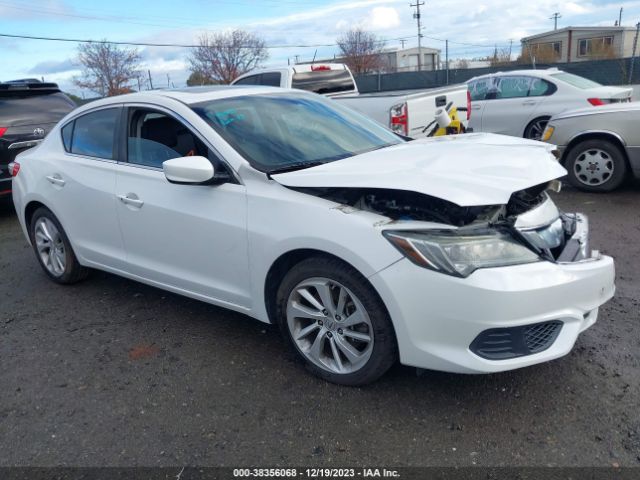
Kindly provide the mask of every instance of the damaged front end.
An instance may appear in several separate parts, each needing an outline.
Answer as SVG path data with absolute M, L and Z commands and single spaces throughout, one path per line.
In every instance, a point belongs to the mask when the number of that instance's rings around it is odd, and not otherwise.
M 506 205 L 463 206 L 424 194 L 405 190 L 349 188 L 296 188 L 296 190 L 338 203 L 343 212 L 345 208 L 372 212 L 388 218 L 389 222 L 377 224 L 388 241 L 412 262 L 420 266 L 454 276 L 467 277 L 477 269 L 516 265 L 544 260 L 556 263 L 574 262 L 597 258 L 599 254 L 589 250 L 588 221 L 585 215 L 561 213 L 547 193 L 547 189 L 558 190 L 558 181 L 553 181 L 530 187 L 513 193 Z M 431 229 L 424 222 L 435 224 Z

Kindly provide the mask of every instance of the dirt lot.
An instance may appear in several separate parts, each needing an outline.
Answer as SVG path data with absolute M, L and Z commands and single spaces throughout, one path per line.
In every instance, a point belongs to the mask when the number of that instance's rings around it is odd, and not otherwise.
M 327 384 L 310 376 L 287 351 L 276 330 L 241 315 L 97 271 L 87 281 L 72 287 L 60 287 L 46 279 L 23 237 L 14 213 L 5 209 L 0 214 L 0 465 L 122 465 L 217 465 L 221 466 L 314 465 L 354 466 L 387 465 L 493 465 L 601 465 L 640 466 L 640 184 L 610 195 L 589 195 L 566 189 L 556 199 L 565 210 L 586 212 L 591 218 L 593 246 L 617 258 L 617 296 L 601 310 L 599 322 L 581 336 L 573 352 L 562 360 L 517 371 L 486 376 L 468 376 L 430 372 L 418 377 L 413 369 L 397 366 L 379 382 L 367 388 L 346 388 Z

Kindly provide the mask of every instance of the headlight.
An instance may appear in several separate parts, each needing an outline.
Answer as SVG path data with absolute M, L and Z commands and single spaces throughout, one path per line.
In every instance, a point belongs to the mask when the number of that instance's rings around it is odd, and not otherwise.
M 550 140 L 553 134 L 555 129 L 553 126 L 547 125 L 543 133 L 541 140 L 546 142 Z
M 540 260 L 538 255 L 512 238 L 509 234 L 489 229 L 462 232 L 454 230 L 438 230 L 414 232 L 406 231 L 384 231 L 383 235 L 402 253 L 415 264 L 436 271 L 454 276 L 467 277 L 476 269 L 496 267 L 536 262 Z

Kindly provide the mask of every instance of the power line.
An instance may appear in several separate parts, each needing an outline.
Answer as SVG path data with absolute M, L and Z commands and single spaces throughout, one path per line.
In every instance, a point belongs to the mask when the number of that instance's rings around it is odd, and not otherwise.
M 163 47 L 186 48 L 199 48 L 203 45 L 195 44 L 150 43 L 146 42 L 118 41 L 102 40 L 51 37 L 11 34 L 6 34 L 0 33 L 0 37 L 24 39 L 48 41 L 53 41 L 78 43 L 108 44 L 147 47 Z M 287 45 L 266 45 L 263 47 L 269 49 L 286 48 L 309 48 L 330 47 L 339 46 L 336 42 L 329 44 Z M 410 37 L 397 37 L 399 38 L 381 40 L 374 43 L 384 44 L 390 41 L 405 40 Z M 241 45 L 235 47 L 244 48 L 259 48 L 251 45 L 245 46 Z M 208 46 L 216 46 L 211 44 Z M 223 45 L 220 47 L 227 47 Z

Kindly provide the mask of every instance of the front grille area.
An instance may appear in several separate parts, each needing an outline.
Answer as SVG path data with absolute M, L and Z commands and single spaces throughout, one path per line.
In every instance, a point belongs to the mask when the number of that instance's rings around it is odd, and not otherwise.
M 496 328 L 483 331 L 476 337 L 469 347 L 472 352 L 481 357 L 492 360 L 502 360 L 524 356 L 541 352 L 549 348 L 557 338 L 562 328 L 563 322 L 556 320 L 534 324 L 509 328 Z

